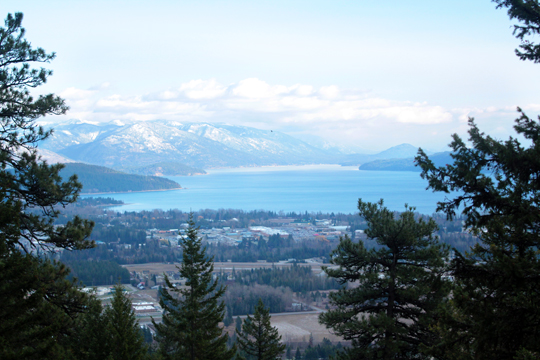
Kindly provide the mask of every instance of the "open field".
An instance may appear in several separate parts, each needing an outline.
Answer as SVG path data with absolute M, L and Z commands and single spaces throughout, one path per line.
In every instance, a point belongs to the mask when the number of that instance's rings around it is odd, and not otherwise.
M 288 314 L 286 313 L 272 314 L 271 322 L 272 326 L 276 327 L 284 343 L 308 343 L 311 333 L 313 336 L 314 342 L 317 343 L 321 342 L 325 337 L 333 342 L 343 341 L 343 339 L 333 334 L 322 325 L 318 324 L 318 313 L 311 312 L 306 314 Z M 233 334 L 235 327 L 234 323 L 227 328 L 230 336 Z M 241 316 L 241 318 L 245 318 L 245 316 Z
M 327 338 L 333 342 L 343 341 L 340 337 L 336 336 L 323 326 L 318 323 L 318 308 L 316 313 L 314 310 L 307 313 L 286 313 L 272 314 L 272 325 L 276 327 L 282 337 L 282 341 L 288 343 L 308 343 L 311 334 L 316 344 L 324 339 L 322 338 Z M 289 267 L 293 264 L 284 262 L 276 263 L 267 263 L 263 262 L 247 263 L 215 262 L 214 267 L 215 271 L 231 272 L 233 268 L 238 271 L 261 268 L 282 267 Z M 177 272 L 176 264 L 156 263 L 146 263 L 144 264 L 137 264 L 123 265 L 128 271 L 143 272 L 151 274 L 159 275 L 169 271 Z M 135 301 L 152 301 L 157 303 L 157 290 L 151 290 L 137 290 L 129 295 Z M 298 264 L 304 266 L 310 266 L 313 272 L 319 274 L 322 270 L 323 263 L 313 262 Z M 150 323 L 150 317 L 149 314 L 138 317 L 140 324 L 146 324 Z M 234 323 L 227 329 L 231 336 L 235 328 Z M 161 318 L 160 314 L 154 314 L 154 319 L 159 322 Z
M 289 267 L 293 264 L 282 262 L 271 263 L 263 262 L 248 263 L 240 262 L 242 263 L 224 262 L 214 262 L 214 271 L 224 270 L 225 272 L 230 271 L 234 268 L 236 270 L 248 270 L 262 268 L 271 268 L 272 266 L 279 267 Z M 140 272 L 147 271 L 151 274 L 161 274 L 167 271 L 177 271 L 176 267 L 177 263 L 173 264 L 159 263 L 146 263 L 142 264 L 135 264 L 121 265 L 129 271 L 135 271 Z M 300 263 L 299 265 L 304 266 L 310 266 L 315 273 L 321 273 L 321 269 L 322 263 L 312 262 Z
M 313 335 L 314 343 L 319 343 L 325 338 L 326 338 L 333 342 L 343 341 L 343 339 L 333 334 L 322 325 L 318 323 L 318 313 L 298 314 L 290 315 L 282 313 L 272 315 L 271 324 L 277 328 L 279 333 L 282 337 L 282 341 L 285 343 L 308 343 L 311 334 Z M 141 324 L 150 324 L 151 320 L 150 316 L 138 317 L 138 319 Z M 233 334 L 235 327 L 234 323 L 226 329 L 230 336 Z M 157 322 L 161 322 L 161 316 L 155 313 L 154 318 Z
M 322 325 L 318 323 L 318 314 L 314 313 L 308 314 L 289 315 L 277 316 L 272 316 L 271 322 L 278 330 L 282 338 L 283 342 L 296 342 L 309 341 L 310 334 L 312 334 L 315 343 L 321 342 L 325 337 L 333 342 L 342 340 L 341 338 L 333 334 Z

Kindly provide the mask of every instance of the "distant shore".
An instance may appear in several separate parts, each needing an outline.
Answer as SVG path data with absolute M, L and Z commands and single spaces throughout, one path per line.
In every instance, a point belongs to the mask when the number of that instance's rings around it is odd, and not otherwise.
M 178 188 L 163 189 L 151 190 L 131 191 L 110 192 L 106 192 L 86 193 L 80 193 L 80 195 L 90 196 L 93 195 L 97 195 L 116 194 L 137 193 L 152 192 L 159 192 L 163 191 L 178 190 L 185 189 L 187 188 L 180 187 Z

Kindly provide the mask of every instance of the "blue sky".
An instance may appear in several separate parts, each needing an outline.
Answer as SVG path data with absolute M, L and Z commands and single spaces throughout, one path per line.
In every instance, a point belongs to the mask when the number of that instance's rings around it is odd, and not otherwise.
M 474 116 L 483 130 L 499 138 L 506 138 L 511 134 L 516 105 L 522 106 L 531 116 L 540 113 L 540 65 L 520 61 L 513 52 L 519 43 L 512 35 L 512 23 L 503 10 L 497 10 L 490 0 L 393 1 L 276 1 L 46 1 L 4 0 L 0 6 L 4 13 L 22 11 L 28 39 L 35 45 L 58 54 L 51 67 L 55 74 L 40 91 L 54 92 L 63 96 L 71 107 L 69 114 L 61 120 L 74 119 L 93 121 L 166 119 L 183 121 L 222 122 L 278 130 L 303 138 L 317 136 L 336 144 L 374 150 L 381 150 L 405 142 L 435 150 L 445 150 L 452 133 L 466 134 L 468 116 Z

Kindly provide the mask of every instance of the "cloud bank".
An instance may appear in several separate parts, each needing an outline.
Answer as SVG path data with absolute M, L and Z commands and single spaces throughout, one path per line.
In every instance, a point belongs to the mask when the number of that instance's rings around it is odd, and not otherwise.
M 288 86 L 271 84 L 256 78 L 249 78 L 226 86 L 214 79 L 190 81 L 172 89 L 135 96 L 112 94 L 108 83 L 88 89 L 68 88 L 60 94 L 71 108 L 66 118 L 101 122 L 117 120 L 125 121 L 136 120 L 173 120 L 187 122 L 216 122 L 278 130 L 297 136 L 318 136 L 331 143 L 369 149 L 380 150 L 405 142 L 437 150 L 443 149 L 450 140 L 450 135 L 456 132 L 462 135 L 466 133 L 468 116 L 476 116 L 480 125 L 503 138 L 512 133 L 513 120 L 515 116 L 515 106 L 495 107 L 485 109 L 473 108 L 447 109 L 441 106 L 420 102 L 392 100 L 375 96 L 366 90 L 342 89 L 334 85 L 317 87 L 301 84 Z M 537 112 L 540 105 L 530 104 L 523 107 Z

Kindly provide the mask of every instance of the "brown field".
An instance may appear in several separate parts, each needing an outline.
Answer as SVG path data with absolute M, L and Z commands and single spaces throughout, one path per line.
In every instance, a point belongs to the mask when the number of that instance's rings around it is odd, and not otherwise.
M 289 267 L 293 265 L 290 263 L 261 263 L 257 262 L 253 263 L 244 263 L 222 262 L 214 262 L 214 269 L 218 271 L 222 270 L 225 272 L 230 271 L 234 268 L 236 270 L 247 270 L 261 268 L 271 268 L 272 266 L 279 267 Z M 154 263 L 147 263 L 143 264 L 135 264 L 121 265 L 129 271 L 136 271 L 141 272 L 146 270 L 150 272 L 150 274 L 161 274 L 166 271 L 177 271 L 176 264 Z M 318 263 L 302 263 L 301 266 L 310 266 L 315 273 L 320 273 L 322 264 Z
M 312 334 L 315 343 L 321 342 L 325 337 L 333 342 L 342 341 L 342 339 L 332 333 L 322 325 L 318 324 L 318 314 L 312 314 L 285 315 L 281 316 L 272 316 L 271 322 L 278 330 L 281 336 L 283 342 L 300 342 L 309 341 L 310 334 Z
M 273 314 L 271 322 L 278 330 L 282 337 L 282 341 L 286 343 L 305 344 L 309 341 L 311 333 L 315 343 L 321 342 L 325 337 L 334 342 L 343 341 L 341 338 L 333 334 L 322 325 L 318 323 L 318 313 L 294 314 L 280 313 L 282 314 Z M 245 270 L 261 268 L 269 268 L 273 266 L 280 267 L 288 267 L 293 265 L 289 263 L 246 263 L 214 262 L 214 269 L 218 271 L 222 269 L 225 273 L 233 270 Z M 128 271 L 135 271 L 140 272 L 147 271 L 151 274 L 161 274 L 166 271 L 177 271 L 176 264 L 152 263 L 139 264 L 123 265 Z M 135 291 L 131 296 L 133 300 L 146 301 L 157 301 L 157 290 Z M 321 263 L 306 263 L 301 266 L 311 266 L 312 270 L 317 273 L 321 272 Z M 148 323 L 151 319 L 148 317 L 139 318 L 140 323 Z M 234 331 L 234 323 L 226 329 L 231 335 Z M 159 321 L 160 317 L 159 315 L 154 318 Z
M 325 337 L 334 342 L 343 342 L 343 339 L 333 334 L 322 325 L 318 323 L 318 313 L 300 314 L 291 314 L 291 315 L 280 313 L 282 314 L 271 314 L 271 324 L 278 329 L 279 334 L 282 336 L 282 342 L 287 343 L 294 343 L 298 345 L 307 345 L 311 334 L 313 335 L 314 343 L 320 343 Z M 236 325 L 233 322 L 227 329 L 230 336 L 233 333 Z

